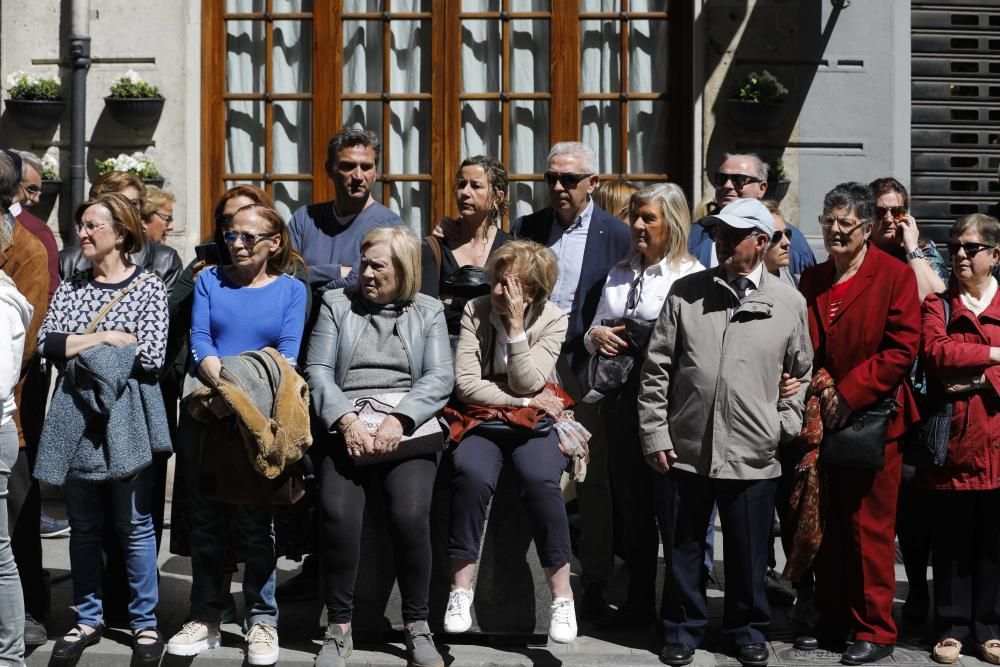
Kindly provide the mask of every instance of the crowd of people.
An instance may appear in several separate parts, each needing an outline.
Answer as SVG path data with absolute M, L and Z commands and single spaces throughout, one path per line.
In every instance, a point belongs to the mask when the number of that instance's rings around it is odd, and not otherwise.
M 501 227 L 509 208 L 507 172 L 492 156 L 472 156 L 458 165 L 453 186 L 458 213 L 421 239 L 371 195 L 379 161 L 379 139 L 364 129 L 344 128 L 329 143 L 326 165 L 336 199 L 304 206 L 286 222 L 260 188 L 238 184 L 219 197 L 211 232 L 187 268 L 165 242 L 174 222 L 173 196 L 123 172 L 101 176 L 74 215 L 77 242 L 58 252 L 51 231 L 27 210 L 38 198 L 38 159 L 20 151 L 0 150 L 0 318 L 5 332 L 0 359 L 0 664 L 23 665 L 25 647 L 47 642 L 48 589 L 41 569 L 39 480 L 64 488 L 76 623 L 53 646 L 53 664 L 74 665 L 110 623 L 132 629 L 134 664 L 157 664 L 164 653 L 190 657 L 221 645 L 221 624 L 237 617 L 230 578 L 241 562 L 246 663 L 265 666 L 279 661 L 276 515 L 282 508 L 315 501 L 314 539 L 302 574 L 324 602 L 328 622 L 317 667 L 340 667 L 351 662 L 354 605 L 367 503 L 381 498 L 398 581 L 407 661 L 417 667 L 444 666 L 431 626 L 453 635 L 474 627 L 476 578 L 488 512 L 505 465 L 515 476 L 551 597 L 549 639 L 570 644 L 584 619 L 605 630 L 658 626 L 664 664 L 687 665 L 706 636 L 717 516 L 726 542 L 723 631 L 741 665 L 766 666 L 775 562 L 772 526 L 778 519 L 801 630 L 796 648 L 833 650 L 850 666 L 891 656 L 899 632 L 894 616 L 896 532 L 912 583 L 903 619 L 920 621 L 933 608 L 933 660 L 948 665 L 970 650 L 1000 665 L 1000 526 L 992 517 L 1000 502 L 1000 397 L 999 220 L 984 214 L 964 215 L 949 230 L 948 265 L 933 242 L 921 236 L 903 185 L 892 177 L 834 185 L 817 216 L 828 258 L 819 264 L 804 237 L 767 196 L 767 165 L 755 154 L 727 154 L 711 178 L 716 194 L 698 218 L 676 184 L 599 183 L 597 155 L 583 143 L 554 144 L 544 174 L 550 205 Z M 158 571 L 168 457 L 177 456 L 170 549 L 192 558 L 189 620 L 168 638 L 157 623 Z M 449 594 L 442 618 L 431 618 L 432 496 L 447 469 Z M 629 582 L 626 599 L 615 609 L 606 601 L 618 534 Z M 567 476 L 576 485 L 581 535 L 574 546 L 563 488 Z M 659 544 L 667 571 L 656 601 Z M 580 564 L 577 605 L 570 569 L 575 556 Z M 925 577 L 932 555 L 933 603 Z

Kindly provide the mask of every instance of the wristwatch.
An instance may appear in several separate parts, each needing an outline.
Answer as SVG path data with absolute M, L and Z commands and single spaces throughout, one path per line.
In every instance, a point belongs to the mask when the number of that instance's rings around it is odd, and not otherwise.
M 906 255 L 906 260 L 907 262 L 913 259 L 926 259 L 926 255 L 921 248 L 917 247 Z

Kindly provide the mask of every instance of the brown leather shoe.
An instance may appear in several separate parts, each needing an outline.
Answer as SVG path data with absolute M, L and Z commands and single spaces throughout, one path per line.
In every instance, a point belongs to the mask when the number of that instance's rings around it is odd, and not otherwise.
M 962 647 L 962 643 L 953 638 L 945 638 L 938 642 L 933 648 L 931 652 L 931 656 L 934 661 L 943 664 L 953 664 L 959 659 Z
M 995 639 L 991 639 L 980 645 L 980 652 L 984 661 L 991 664 L 1000 665 L 1000 640 Z

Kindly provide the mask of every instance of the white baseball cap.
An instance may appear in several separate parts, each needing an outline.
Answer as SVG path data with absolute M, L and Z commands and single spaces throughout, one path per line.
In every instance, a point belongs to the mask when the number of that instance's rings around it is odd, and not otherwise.
M 769 236 L 773 236 L 775 230 L 772 214 L 759 200 L 750 198 L 742 198 L 734 201 L 727 205 L 714 215 L 708 216 L 709 220 L 722 223 L 734 228 L 745 229 L 757 228 Z

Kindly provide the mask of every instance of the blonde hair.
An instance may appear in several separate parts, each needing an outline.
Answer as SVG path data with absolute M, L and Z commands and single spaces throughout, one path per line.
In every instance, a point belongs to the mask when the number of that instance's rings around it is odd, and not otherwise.
M 688 202 L 682 189 L 674 183 L 660 183 L 647 186 L 632 195 L 630 203 L 630 215 L 634 217 L 637 209 L 644 204 L 658 205 L 665 222 L 667 242 L 664 256 L 670 265 L 675 266 L 681 261 L 690 257 L 687 248 L 688 239 L 691 227 L 691 215 Z
M 141 214 L 142 220 L 147 221 L 165 204 L 171 204 L 175 203 L 176 199 L 173 193 L 158 188 L 154 186 L 148 186 L 146 190 L 146 195 L 144 199 Z
M 388 246 L 399 278 L 399 293 L 396 300 L 399 303 L 410 303 L 419 291 L 421 284 L 421 250 L 420 241 L 412 230 L 404 226 L 392 226 L 390 227 L 377 227 L 369 231 L 361 241 L 360 251 L 362 255 L 369 247 L 383 243 Z
M 635 184 L 620 178 L 612 181 L 601 181 L 592 196 L 598 206 L 615 217 L 621 219 L 628 213 L 630 198 L 639 188 Z
M 554 254 L 546 247 L 533 241 L 525 240 L 517 240 L 506 243 L 494 252 L 488 260 L 485 268 L 491 277 L 491 283 L 496 284 L 508 270 L 515 274 L 524 286 L 531 299 L 536 302 L 544 300 L 551 294 L 558 276 L 558 266 Z

